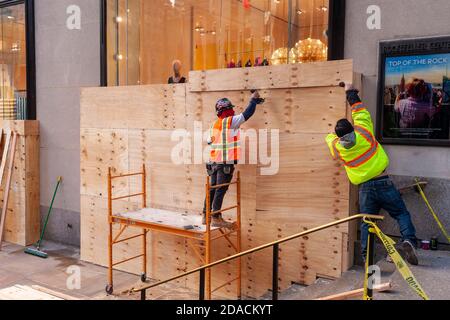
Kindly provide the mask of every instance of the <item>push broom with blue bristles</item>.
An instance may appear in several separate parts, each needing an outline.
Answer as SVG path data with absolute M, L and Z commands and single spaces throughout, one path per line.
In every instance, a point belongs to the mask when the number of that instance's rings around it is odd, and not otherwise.
M 62 177 L 58 177 L 58 179 L 57 183 L 49 209 L 40 237 L 39 241 L 36 244 L 34 249 L 34 247 L 28 248 L 25 249 L 25 253 L 45 259 L 48 258 L 48 254 L 45 252 L 40 250 L 40 249 L 43 239 L 48 222 L 51 214 L 55 198 L 59 187 L 62 181 Z

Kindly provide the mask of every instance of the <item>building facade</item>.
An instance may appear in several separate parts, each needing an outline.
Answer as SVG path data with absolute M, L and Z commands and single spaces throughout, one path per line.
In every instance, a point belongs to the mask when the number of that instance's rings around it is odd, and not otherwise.
M 374 1 L 364 0 L 346 0 L 345 58 L 353 59 L 356 71 L 362 73 L 364 86 L 363 91 L 364 99 L 373 117 L 377 119 L 377 103 L 379 71 L 379 42 L 384 41 L 415 38 L 423 38 L 450 35 L 450 27 L 446 22 L 446 13 L 450 8 L 450 3 L 444 0 L 430 1 L 406 0 L 395 1 L 381 0 Z M 400 187 L 414 183 L 414 178 L 419 177 L 431 183 L 426 191 L 434 208 L 439 214 L 444 225 L 450 226 L 450 216 L 447 209 L 450 204 L 449 192 L 450 188 L 450 151 L 448 147 L 431 146 L 385 145 L 391 160 L 389 172 Z M 411 213 L 417 229 L 419 238 L 427 239 L 438 235 L 441 243 L 447 243 L 420 196 L 413 192 L 407 192 L 404 198 Z M 380 23 L 379 28 L 369 29 L 368 25 L 371 25 L 374 13 L 374 5 L 380 9 Z M 389 217 L 383 226 L 388 234 L 399 235 L 396 225 Z

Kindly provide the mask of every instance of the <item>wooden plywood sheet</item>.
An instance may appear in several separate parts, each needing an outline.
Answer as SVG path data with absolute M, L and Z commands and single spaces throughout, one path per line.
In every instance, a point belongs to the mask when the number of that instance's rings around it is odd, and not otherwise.
M 4 236 L 4 240 L 8 242 L 24 246 L 33 244 L 39 239 L 40 229 L 39 173 L 40 169 L 39 164 L 39 121 L 11 121 L 1 120 L 0 126 L 3 130 L 4 135 L 2 138 L 4 146 L 7 131 L 12 130 L 18 134 L 13 167 L 8 205 L 5 224 Z M 5 171 L 4 182 L 0 187 L 0 198 L 3 202 L 6 177 Z
M 252 119 L 242 127 L 246 129 L 263 129 L 278 130 L 282 133 L 310 133 L 317 134 L 332 131 L 337 120 L 347 117 L 341 106 L 345 104 L 345 97 L 342 93 L 342 89 L 334 87 L 318 87 L 313 88 L 261 90 L 261 95 L 266 99 L 266 103 L 257 107 L 257 111 Z M 236 113 L 244 112 L 252 95 L 247 91 L 230 91 L 226 92 L 214 92 L 194 93 L 188 97 L 186 107 L 187 113 L 191 127 L 196 120 L 202 123 L 204 130 L 208 129 L 215 119 L 215 105 L 218 100 L 226 96 L 236 107 Z
M 160 209 L 150 208 L 144 208 L 136 211 L 118 212 L 115 216 L 127 219 L 164 226 L 168 226 L 176 228 L 182 230 L 187 230 L 186 227 L 193 227 L 189 229 L 195 231 L 205 233 L 206 231 L 206 226 L 202 224 L 202 217 L 199 215 L 186 214 L 181 212 L 164 210 Z M 211 230 L 217 230 L 218 228 L 212 227 Z
M 56 296 L 40 291 L 28 286 L 16 285 L 11 287 L 0 290 L 0 300 L 7 300 L 12 301 L 10 300 L 31 301 L 44 301 L 61 300 L 65 300 Z
M 81 194 L 103 197 L 107 197 L 107 180 L 108 168 L 112 167 L 112 174 L 117 175 L 127 173 L 129 168 L 128 163 L 128 130 L 122 129 L 104 129 L 100 130 L 90 129 L 81 129 L 81 188 L 80 190 Z M 115 195 L 120 196 L 128 194 L 129 192 L 127 179 L 121 179 L 115 189 Z
M 342 81 L 350 82 L 353 78 L 353 65 L 351 60 L 344 60 L 342 61 L 336 61 L 312 63 L 297 65 L 284 65 L 267 67 L 245 68 L 240 68 L 224 70 L 212 70 L 197 72 L 191 72 L 189 76 L 189 84 L 188 88 L 192 92 L 207 91 L 228 91 L 258 89 L 297 88 L 331 86 L 337 86 Z
M 185 86 L 167 85 L 151 85 L 149 86 L 136 86 L 83 89 L 81 97 L 81 103 L 84 107 L 81 111 L 81 127 L 85 128 L 122 129 L 126 128 L 141 129 L 151 128 L 156 129 L 171 129 L 184 127 L 185 97 Z M 122 100 L 124 96 L 128 97 L 125 102 Z
M 332 132 L 334 123 L 348 114 L 344 91 L 336 85 L 353 77 L 351 60 L 306 65 L 191 72 L 190 84 L 177 86 L 150 86 L 83 90 L 82 97 L 81 168 L 82 238 L 82 259 L 104 265 L 106 261 L 106 176 L 108 166 L 113 167 L 116 173 L 138 172 L 145 163 L 148 173 L 147 181 L 150 205 L 155 208 L 174 210 L 200 216 L 204 203 L 206 175 L 205 165 L 192 162 L 177 164 L 172 161 L 172 153 L 177 141 L 173 141 L 174 130 L 184 130 L 193 135 L 194 124 L 206 131 L 216 118 L 214 108 L 217 99 L 229 97 L 236 106 L 236 112 L 242 112 L 247 105 L 251 88 L 261 89 L 262 96 L 266 98 L 266 104 L 259 106 L 256 114 L 243 128 L 256 130 L 257 135 L 263 130 L 279 132 L 270 139 L 260 135 L 253 141 L 271 157 L 279 160 L 279 168 L 270 175 L 264 175 L 265 164 L 239 165 L 242 176 L 242 248 L 248 249 L 333 221 L 347 217 L 355 208 L 349 183 L 340 164 L 332 160 L 324 140 L 327 133 Z M 335 278 L 352 264 L 348 244 L 354 235 L 353 227 L 342 225 L 333 229 L 287 243 L 280 248 L 280 290 L 289 287 L 293 282 L 311 284 L 319 276 Z M 202 263 L 198 256 L 204 256 L 204 251 L 194 252 L 185 239 L 155 233 L 150 237 L 148 245 L 151 277 L 163 279 L 197 267 Z M 272 250 L 266 250 L 243 259 L 243 295 L 256 298 L 270 290 L 272 277 L 267 266 L 272 265 Z M 235 270 L 232 263 L 214 269 L 213 283 L 217 286 L 231 280 Z M 118 194 L 139 192 L 140 180 L 126 179 L 114 188 Z M 216 242 L 213 249 L 215 260 L 233 253 L 227 242 Z M 127 243 L 117 252 L 117 258 L 139 253 L 137 243 Z M 196 289 L 198 285 L 198 274 L 179 280 L 180 285 Z M 234 298 L 236 293 L 233 285 L 227 285 L 216 295 Z M 226 196 L 224 207 L 234 205 L 236 193 L 233 186 Z M 140 263 L 133 262 L 120 268 L 140 274 Z M 119 208 L 133 210 L 140 202 L 122 202 Z M 246 142 L 246 155 L 253 144 Z M 236 211 L 231 211 L 226 216 L 231 220 Z

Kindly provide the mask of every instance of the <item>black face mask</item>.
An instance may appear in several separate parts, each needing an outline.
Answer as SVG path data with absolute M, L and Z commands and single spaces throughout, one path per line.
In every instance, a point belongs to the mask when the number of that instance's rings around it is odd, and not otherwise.
M 340 144 L 346 149 L 350 149 L 356 145 L 356 135 L 354 131 L 340 138 Z

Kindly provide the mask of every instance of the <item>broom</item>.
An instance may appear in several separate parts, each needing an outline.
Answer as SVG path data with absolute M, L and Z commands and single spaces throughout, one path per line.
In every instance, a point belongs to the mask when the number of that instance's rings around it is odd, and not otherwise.
M 58 177 L 57 185 L 56 186 L 48 213 L 46 217 L 46 218 L 43 229 L 41 233 L 39 241 L 37 242 L 35 246 L 37 248 L 26 248 L 24 252 L 31 255 L 46 259 L 47 257 L 48 259 L 48 254 L 40 250 L 40 246 L 41 246 L 44 235 L 52 210 L 57 191 L 62 181 L 62 177 Z

